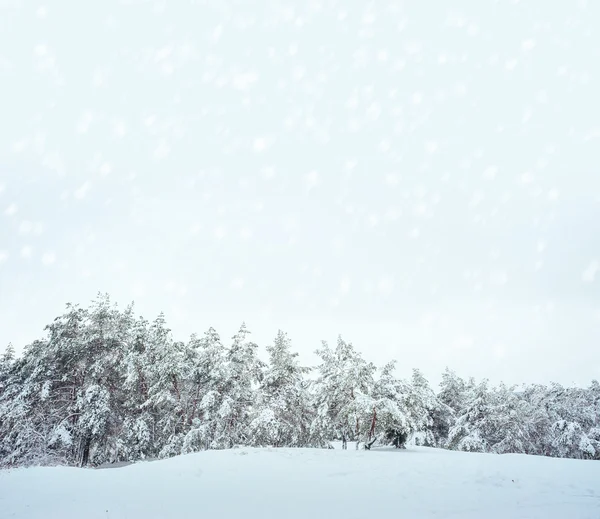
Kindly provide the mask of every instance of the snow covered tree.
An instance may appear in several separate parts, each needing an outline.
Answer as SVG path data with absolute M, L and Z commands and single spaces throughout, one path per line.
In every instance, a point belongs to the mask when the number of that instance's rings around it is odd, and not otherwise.
M 453 449 L 466 451 L 479 452 L 488 452 L 489 446 L 486 440 L 486 432 L 489 428 L 487 419 L 490 415 L 491 402 L 488 387 L 488 383 L 485 379 L 483 382 L 476 386 L 467 398 L 467 402 L 465 408 L 459 412 L 456 422 L 450 429 L 448 439 L 448 446 Z
M 315 386 L 315 404 L 317 408 L 316 415 L 313 425 L 313 433 L 322 439 L 336 437 L 340 438 L 344 437 L 357 442 L 357 447 L 368 435 L 373 414 L 373 402 L 370 396 L 374 382 L 373 376 L 376 370 L 374 365 L 365 361 L 352 345 L 339 337 L 335 350 L 331 349 L 326 342 L 322 342 L 322 347 L 316 351 L 322 362 L 317 368 L 318 376 Z
M 465 408 L 469 390 L 470 388 L 468 384 L 454 372 L 446 368 L 442 376 L 442 380 L 440 384 L 440 390 L 437 396 L 440 401 L 451 409 L 456 413 L 459 412 Z
M 599 417 L 597 409 L 597 390 L 593 383 L 590 389 L 570 388 L 565 388 L 559 384 L 552 384 L 543 395 L 540 403 L 546 411 L 549 425 L 543 438 L 541 450 L 545 455 L 564 457 L 590 459 L 600 459 L 597 441 L 597 430 L 599 423 Z
M 373 396 L 377 413 L 376 417 L 375 432 L 379 441 L 392 445 L 397 448 L 404 448 L 408 437 L 415 431 L 415 426 L 402 403 L 407 391 L 407 385 L 394 376 L 396 361 L 391 361 L 382 368 L 380 375 L 374 385 Z M 370 438 L 369 443 L 374 439 Z
M 183 344 L 172 339 L 171 330 L 167 327 L 164 315 L 162 313 L 151 323 L 146 347 L 148 366 L 148 405 L 156 418 L 155 424 L 156 432 L 155 440 L 160 447 L 160 457 L 180 453 L 181 447 L 185 433 L 184 403 L 182 397 L 182 389 L 184 368 L 183 361 Z
M 430 386 L 428 382 L 419 369 L 413 369 L 411 381 L 404 391 L 402 402 L 410 417 L 413 424 L 415 444 L 429 446 L 439 446 L 445 444 L 450 426 L 453 422 L 453 412 L 451 408 L 441 401 Z
M 186 453 L 209 448 L 218 448 L 223 446 L 217 439 L 217 433 L 221 420 L 219 411 L 223 402 L 225 388 L 227 383 L 226 352 L 218 333 L 211 327 L 202 338 L 192 337 L 187 350 L 189 354 L 186 363 L 190 385 L 190 395 L 188 409 L 188 422 L 190 426 L 183 443 L 182 452 Z
M 460 412 L 455 424 L 450 430 L 448 442 L 451 447 L 463 450 L 503 453 L 536 453 L 535 438 L 535 430 L 541 423 L 539 417 L 535 416 L 530 405 L 520 392 L 517 392 L 515 387 L 508 387 L 503 384 L 496 388 L 489 388 L 485 380 L 472 391 L 465 408 Z M 546 423 L 541 427 L 547 427 Z
M 488 419 L 489 424 L 486 433 L 486 440 L 492 452 L 501 453 L 535 453 L 535 448 L 531 436 L 531 410 L 528 404 L 516 390 L 514 386 L 510 388 L 501 383 L 498 388 L 494 389 L 492 395 L 494 405 L 490 407 Z
M 15 359 L 15 351 L 13 345 L 9 344 L 6 349 L 4 353 L 0 357 L 0 393 L 3 389 L 4 385 L 4 381 L 8 378 L 10 371 Z
M 253 442 L 257 445 L 266 445 L 298 447 L 312 445 L 310 427 L 313 415 L 311 411 L 304 377 L 311 369 L 301 366 L 298 360 L 298 353 L 291 351 L 291 342 L 285 333 L 280 330 L 277 335 L 272 345 L 266 347 L 269 359 L 260 388 L 257 405 L 250 426 Z
M 91 460 L 96 464 L 115 460 L 118 451 L 116 437 L 124 422 L 123 403 L 125 396 L 123 385 L 125 345 L 130 341 L 130 332 L 133 319 L 133 307 L 129 306 L 122 312 L 110 300 L 109 296 L 100 294 L 89 309 L 79 336 L 84 354 L 85 370 L 83 377 L 83 387 L 78 396 L 77 407 L 80 413 L 78 418 L 76 430 L 80 443 L 78 456 L 84 466 Z
M 135 460 L 157 456 L 157 442 L 155 435 L 157 417 L 149 400 L 149 390 L 152 377 L 151 368 L 152 364 L 148 347 L 150 339 L 148 322 L 141 317 L 132 321 L 129 339 L 124 344 L 122 367 L 123 371 L 123 385 L 124 395 L 122 403 L 123 407 L 124 419 L 121 431 L 117 438 L 117 460 Z
M 232 344 L 227 350 L 225 356 L 224 375 L 223 384 L 220 392 L 221 398 L 220 404 L 217 414 L 219 418 L 213 442 L 215 447 L 225 448 L 251 443 L 250 427 L 250 418 L 255 405 L 256 390 L 262 378 L 262 372 L 264 365 L 257 357 L 258 346 L 254 343 L 247 340 L 249 333 L 244 322 L 238 333 L 234 335 Z

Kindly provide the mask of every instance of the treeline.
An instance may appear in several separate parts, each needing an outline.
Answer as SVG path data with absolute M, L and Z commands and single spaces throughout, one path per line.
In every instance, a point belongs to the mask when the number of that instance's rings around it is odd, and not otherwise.
M 378 369 L 341 337 L 334 348 L 325 343 L 316 351 L 321 363 L 312 369 L 301 365 L 286 334 L 280 331 L 266 350 L 269 359 L 261 360 L 245 326 L 226 344 L 213 328 L 184 342 L 174 341 L 162 315 L 150 322 L 134 315 L 133 306 L 120 310 L 102 295 L 88 309 L 67 304 L 66 312 L 46 327 L 46 337 L 27 346 L 18 358 L 10 346 L 0 359 L 0 465 L 58 464 L 83 465 L 171 456 L 206 449 L 222 449 L 236 446 L 325 447 L 335 438 L 356 442 L 356 448 L 388 443 L 400 448 L 411 437 L 417 444 L 469 451 L 504 453 L 521 453 L 600 460 L 600 384 L 595 380 L 587 389 L 537 385 L 490 387 L 487 381 L 464 380 L 446 369 L 437 393 L 417 369 L 409 381 L 396 378 L 394 361 Z

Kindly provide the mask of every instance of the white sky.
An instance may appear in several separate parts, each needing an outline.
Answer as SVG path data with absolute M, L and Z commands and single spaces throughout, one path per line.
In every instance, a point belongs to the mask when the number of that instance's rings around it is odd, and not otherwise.
M 122 306 L 135 299 L 138 312 L 151 319 L 163 309 L 177 340 L 213 326 L 227 339 L 245 319 L 257 343 L 267 343 L 280 327 L 287 331 L 307 363 L 323 338 L 334 343 L 339 332 L 378 364 L 397 357 L 401 375 L 418 366 L 435 383 L 446 364 L 463 374 L 508 381 L 584 383 L 600 376 L 600 107 L 599 103 L 600 3 L 491 1 L 443 3 L 434 8 L 419 2 L 236 2 L 220 0 L 183 2 L 2 2 L 0 10 L 0 350 L 11 340 L 17 348 L 42 335 L 43 326 L 63 311 L 66 301 L 87 305 L 98 291 L 107 292 Z

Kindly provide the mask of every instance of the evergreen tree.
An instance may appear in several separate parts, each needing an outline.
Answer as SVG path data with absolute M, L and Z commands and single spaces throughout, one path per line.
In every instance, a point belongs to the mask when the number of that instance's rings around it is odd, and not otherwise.
M 221 418 L 219 411 L 223 402 L 225 388 L 227 384 L 227 375 L 225 349 L 217 332 L 211 327 L 202 338 L 192 337 L 188 350 L 189 357 L 187 361 L 190 384 L 190 407 L 188 421 L 191 427 L 184 440 L 183 452 L 190 452 L 203 449 L 218 448 L 223 446 L 217 439 L 217 432 Z
M 448 444 L 449 448 L 466 451 L 481 452 L 487 452 L 490 446 L 486 440 L 486 431 L 489 430 L 488 419 L 490 415 L 491 403 L 490 395 L 488 389 L 488 382 L 485 380 L 468 393 L 466 407 L 461 410 L 454 425 L 450 428 L 448 440 Z
M 405 408 L 409 410 L 415 432 L 415 440 L 417 444 L 434 447 L 443 445 L 447 439 L 450 426 L 453 422 L 453 410 L 437 396 L 419 369 L 413 369 L 412 377 L 403 400 Z
M 461 411 L 465 408 L 468 395 L 469 387 L 467 383 L 447 367 L 442 375 L 442 380 L 440 384 L 440 390 L 438 394 L 438 397 L 441 402 L 457 413 Z
M 397 448 L 404 448 L 408 437 L 415 432 L 415 424 L 407 412 L 406 407 L 402 404 L 407 392 L 407 385 L 394 376 L 396 361 L 391 361 L 384 366 L 374 386 L 373 393 L 377 414 L 375 427 L 378 439 L 383 443 L 390 444 Z
M 256 389 L 262 378 L 263 363 L 257 357 L 258 346 L 254 343 L 247 340 L 249 333 L 244 322 L 239 331 L 232 339 L 232 344 L 225 353 L 225 366 L 223 385 L 221 389 L 221 404 L 217 412 L 218 419 L 214 442 L 215 446 L 223 448 L 232 447 L 236 445 L 250 444 L 251 440 L 249 424 L 251 415 L 255 405 Z
M 266 347 L 269 359 L 260 388 L 257 406 L 250 426 L 252 431 L 253 443 L 257 445 L 288 446 L 297 447 L 310 445 L 312 441 L 310 433 L 312 414 L 307 393 L 307 385 L 303 377 L 311 370 L 299 364 L 298 353 L 291 351 L 291 342 L 285 333 L 280 329 L 272 345 Z
M 323 361 L 317 369 L 319 374 L 315 387 L 315 404 L 317 408 L 317 414 L 313 427 L 313 433 L 322 438 L 344 437 L 357 442 L 357 446 L 368 437 L 373 414 L 374 403 L 370 396 L 374 382 L 373 376 L 376 369 L 374 365 L 365 361 L 352 345 L 339 337 L 335 350 L 331 350 L 327 343 L 323 342 L 322 347 L 315 352 Z

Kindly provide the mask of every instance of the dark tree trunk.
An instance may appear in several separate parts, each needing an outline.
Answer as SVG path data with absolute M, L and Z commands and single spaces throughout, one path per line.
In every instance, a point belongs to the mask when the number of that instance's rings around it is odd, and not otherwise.
M 89 459 L 89 455 L 91 443 L 91 439 L 87 436 L 83 441 L 83 446 L 82 451 L 81 462 L 80 466 L 83 467 L 87 466 Z
M 376 409 L 374 407 L 373 412 L 372 422 L 369 430 L 367 442 L 366 440 L 365 445 L 365 449 L 369 451 L 377 440 L 375 433 L 376 429 L 377 417 Z

